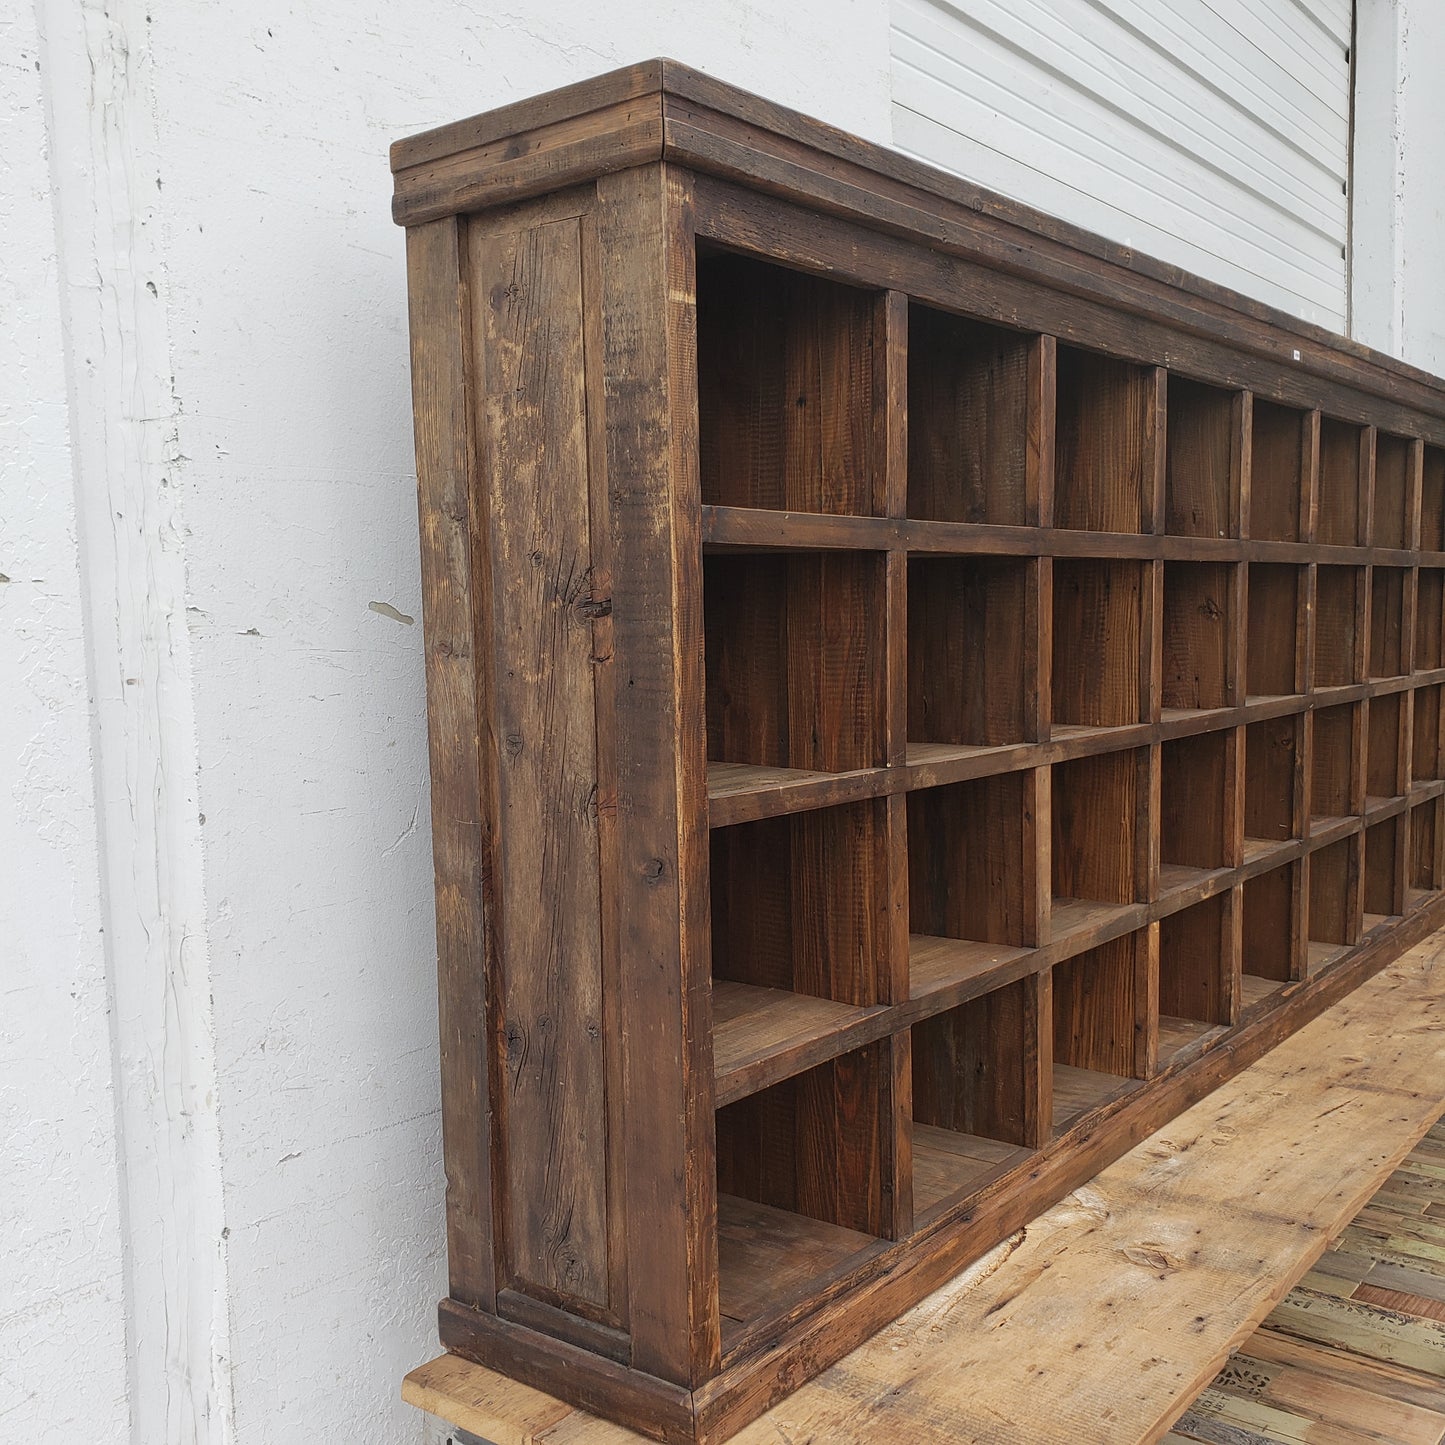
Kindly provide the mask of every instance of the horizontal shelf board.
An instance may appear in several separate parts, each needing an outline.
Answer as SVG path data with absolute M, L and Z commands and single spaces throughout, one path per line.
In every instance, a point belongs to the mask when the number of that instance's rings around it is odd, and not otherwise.
M 1246 973 L 1241 976 L 1240 997 L 1242 1011 L 1246 1011 L 1264 1003 L 1287 986 L 1285 981 L 1254 976 Z
M 1330 844 L 1359 831 L 1364 824 L 1359 816 L 1348 816 L 1314 816 L 1310 818 L 1309 833 L 1309 843 L 1312 850 Z
M 859 769 L 840 773 L 709 761 L 708 766 L 709 820 L 712 827 L 724 827 L 787 813 L 804 811 L 879 795 L 895 790 L 902 780 L 892 777 L 886 768 Z
M 1025 1163 L 1032 1155 L 1032 1151 L 1023 1147 L 915 1122 L 912 1127 L 915 1221 L 919 1223 L 946 1204 L 961 1200 L 977 1192 L 1003 1174 Z
M 702 544 L 710 551 L 906 550 L 910 555 L 968 555 L 1085 557 L 1114 556 L 1145 560 L 1278 563 L 1297 566 L 1312 563 L 1340 566 L 1445 567 L 1445 554 L 1413 553 L 1404 549 L 1229 537 L 1198 537 L 1167 533 L 1109 532 L 942 520 L 808 512 L 708 504 L 702 507 Z
M 989 771 L 986 765 L 990 763 L 1008 763 L 1016 757 L 1021 758 L 1045 745 L 1021 741 L 1003 745 L 983 746 L 909 741 L 906 746 L 905 761 L 909 769 L 927 769 L 947 765 L 966 767 L 974 763 L 985 765 L 979 772 Z
M 1366 937 L 1375 931 L 1387 928 L 1398 921 L 1399 916 L 1366 912 L 1363 917 L 1363 932 Z
M 1434 890 L 1411 887 L 1407 887 L 1406 892 L 1406 897 L 1405 901 L 1406 911 L 1410 912 L 1423 905 L 1432 897 Z
M 900 523 L 895 519 L 775 510 L 771 509 L 707 505 L 702 508 L 702 533 L 704 546 L 713 549 L 742 550 L 829 550 L 833 549 L 880 550 L 901 544 Z
M 1080 1117 L 1139 1087 L 1138 1081 L 1055 1062 L 1053 1066 L 1053 1129 L 1055 1136 L 1062 1134 Z
M 1409 798 L 1412 805 L 1440 796 L 1445 793 L 1445 780 L 1432 779 L 1413 781 L 1410 786 Z
M 1405 810 L 1409 805 L 1409 797 L 1399 795 L 1388 797 L 1371 795 L 1366 797 L 1364 818 L 1367 825 L 1387 819 Z
M 819 1281 L 856 1262 L 863 1254 L 883 1247 L 872 1236 L 720 1192 L 718 1197 L 719 1305 L 725 1326 L 724 1339 L 758 1317 L 772 1314 L 816 1288 Z
M 1154 911 L 1160 917 L 1216 895 L 1231 886 L 1235 875 L 1232 868 L 1223 867 L 1208 869 L 1162 862 L 1159 871 L 1159 888 L 1158 905 Z
M 1165 1068 L 1202 1052 L 1229 1032 L 1227 1026 L 1161 1015 L 1159 1019 L 1159 1040 L 1158 1051 L 1160 1069 Z
M 1246 836 L 1243 840 L 1243 866 L 1248 867 L 1258 865 L 1278 855 L 1281 862 L 1285 861 L 1287 857 L 1299 853 L 1299 839 L 1271 840 L 1260 839 Z
M 935 996 L 944 993 L 950 994 L 950 1003 L 960 1003 L 1008 983 L 1032 971 L 1036 949 L 924 935 L 911 935 L 909 941 L 910 994 L 912 1000 L 937 1001 Z
M 1137 903 L 1120 904 L 1054 896 L 1051 903 L 1050 920 L 1052 937 L 1048 953 L 1056 959 L 1061 959 L 1145 925 L 1148 920 L 1148 905 Z
M 847 1051 L 869 1037 L 869 1023 L 888 1011 L 884 1006 L 865 1008 L 787 991 L 716 979 L 712 985 L 712 999 L 716 1101 L 718 1108 Z
M 1351 951 L 1352 945 L 1309 940 L 1307 947 L 1307 963 L 1308 973 L 1311 977 L 1325 969 Z

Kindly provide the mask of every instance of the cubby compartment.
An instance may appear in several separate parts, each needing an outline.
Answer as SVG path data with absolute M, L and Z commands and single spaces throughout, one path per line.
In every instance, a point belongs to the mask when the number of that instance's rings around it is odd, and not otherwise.
M 703 503 L 813 513 L 875 515 L 884 511 L 874 408 L 880 361 L 881 293 L 855 288 L 737 254 L 699 254 L 697 273 L 697 358 L 700 480 Z
M 1318 832 L 1342 818 L 1363 813 L 1364 801 L 1359 763 L 1363 738 L 1363 713 L 1359 703 L 1314 710 L 1312 717 L 1310 813 L 1312 831 Z
M 1309 422 L 1309 414 L 1256 397 L 1253 404 L 1251 486 L 1249 535 L 1257 540 L 1300 541 L 1305 462 Z
M 1373 545 L 1379 548 L 1404 549 L 1411 546 L 1412 479 L 1414 443 L 1407 438 L 1382 431 L 1377 434 L 1375 465 Z
M 1151 975 L 1157 967 L 1158 929 L 1157 924 L 1111 940 L 1056 965 L 1052 971 L 1053 1049 L 1054 1068 L 1053 1091 L 1054 1120 L 1056 1131 L 1118 1093 L 1128 1080 L 1147 1078 L 1151 1067 Z
M 1241 890 L 1241 964 L 1242 970 L 1241 1001 L 1244 1008 L 1256 1004 L 1284 984 L 1303 975 L 1303 863 L 1295 862 L 1247 878 Z
M 1140 809 L 1148 795 L 1148 751 L 1141 749 L 1089 756 L 1053 765 L 1051 772 L 1051 844 L 1053 932 L 1056 939 L 1098 915 L 1100 904 L 1123 905 L 1147 898 L 1148 866 Z
M 1032 974 L 913 1025 L 911 1042 L 913 1131 L 914 1207 L 920 1223 L 944 1203 L 971 1195 L 1000 1173 L 1023 1162 L 1032 1151 L 1047 1141 L 1051 1131 L 1045 1080 L 1048 1041 L 1041 1036 L 1040 977 Z
M 1056 469 L 1054 512 L 1056 526 L 1077 530 L 1130 533 L 1151 532 L 1158 438 L 1155 372 L 1151 369 L 1062 345 L 1057 350 Z
M 1162 647 L 1162 706 L 1166 709 L 1210 709 L 1224 707 L 1234 701 L 1235 565 L 1212 563 L 1165 562 L 1164 571 Z
M 1408 782 L 1404 745 L 1407 718 L 1405 694 L 1391 693 L 1374 697 L 1366 703 L 1367 712 L 1366 783 L 1367 807 L 1376 800 L 1383 800 L 1403 794 Z
M 1378 926 L 1390 917 L 1403 913 L 1404 860 L 1401 854 L 1401 832 L 1403 817 L 1397 814 L 1367 827 L 1364 834 L 1364 928 L 1366 932 Z
M 1325 416 L 1320 423 L 1319 491 L 1315 541 L 1328 545 L 1357 546 L 1366 544 L 1367 461 L 1365 429 Z
M 1162 1068 L 1190 1054 L 1233 1022 L 1236 996 L 1233 974 L 1235 966 L 1231 894 L 1224 893 L 1167 916 L 1160 923 L 1159 968 L 1159 1064 Z
M 1308 898 L 1308 970 L 1311 975 L 1326 966 L 1359 941 L 1361 929 L 1359 878 L 1361 835 L 1355 833 L 1314 851 L 1309 857 Z
M 1445 666 L 1445 654 L 1442 650 L 1442 619 L 1445 615 L 1445 572 L 1438 569 L 1420 569 L 1417 574 L 1417 597 L 1414 636 L 1414 669 L 1418 671 L 1432 670 Z
M 1237 729 L 1166 740 L 1161 746 L 1160 820 L 1160 897 L 1196 881 L 1201 872 L 1231 865 L 1236 846 L 1228 826 L 1228 801 L 1233 791 L 1233 757 L 1237 742 Z
M 1442 770 L 1442 706 L 1445 702 L 1440 685 L 1419 688 L 1413 693 L 1412 712 L 1412 761 L 1411 776 L 1414 781 L 1427 781 L 1441 779 L 1445 774 Z
M 907 810 L 911 994 L 915 998 L 980 979 L 1024 948 L 1037 943 L 1040 906 L 1035 827 L 1034 772 L 1004 774 L 908 793 Z
M 898 1085 L 897 1050 L 908 1048 L 904 1040 L 889 1038 L 831 1060 L 721 1108 L 716 1112 L 719 1296 L 725 1342 L 742 1327 L 780 1311 L 885 1239 L 897 1237 L 911 1226 L 897 1151 L 897 1112 L 907 1107 Z
M 882 553 L 831 553 L 719 554 L 704 558 L 705 708 L 710 777 L 733 780 L 743 768 L 840 772 L 885 764 L 884 561 Z
M 1445 552 L 1445 450 L 1427 444 L 1424 448 L 1421 497 L 1421 527 L 1420 546 L 1423 551 Z
M 1404 646 L 1407 590 L 1411 573 L 1401 568 L 1373 567 L 1371 581 L 1371 605 L 1367 673 L 1371 679 L 1397 676 L 1408 670 L 1408 657 Z
M 889 926 L 891 903 L 887 855 L 888 801 L 868 801 L 784 816 L 712 830 L 710 859 L 711 941 L 714 993 L 742 988 L 770 990 L 859 1007 L 893 1001 L 902 961 L 892 959 Z M 792 1006 L 793 1000 L 774 998 L 775 1007 Z
M 1073 726 L 1118 726 L 1145 721 L 1146 663 L 1142 647 L 1144 609 L 1149 600 L 1148 564 L 1130 560 L 1070 558 L 1054 560 L 1052 582 L 1053 630 L 1051 693 L 1054 728 Z
M 1037 521 L 1036 479 L 1030 484 L 1028 449 L 1031 363 L 1038 339 L 914 303 L 909 306 L 908 367 L 908 515 L 919 519 L 1022 526 Z
M 1171 374 L 1167 379 L 1165 530 L 1173 535 L 1218 538 L 1239 534 L 1233 481 L 1240 441 L 1238 425 L 1239 394 Z
M 1301 651 L 1304 569 L 1286 564 L 1250 563 L 1247 569 L 1247 592 L 1246 693 L 1251 697 L 1292 695 L 1304 692 L 1303 663 Z
M 1410 891 L 1407 901 L 1413 906 L 1424 894 L 1439 890 L 1445 883 L 1445 855 L 1442 851 L 1441 815 L 1445 799 L 1430 798 L 1409 810 L 1409 859 L 1407 885 Z
M 1360 623 L 1363 569 L 1337 566 L 1319 566 L 1316 575 L 1314 666 L 1314 687 L 1349 685 L 1361 679 L 1362 655 Z
M 1296 806 L 1301 758 L 1300 745 L 1301 720 L 1300 715 L 1291 714 L 1250 724 L 1245 730 L 1245 786 L 1244 829 L 1247 855 L 1257 850 L 1258 844 L 1276 844 L 1298 835 Z
M 910 743 L 961 746 L 988 746 L 1020 742 L 1038 736 L 1037 701 L 1039 686 L 1038 627 L 1027 620 L 1037 617 L 1039 563 L 1029 558 L 912 558 L 908 564 L 908 738 Z

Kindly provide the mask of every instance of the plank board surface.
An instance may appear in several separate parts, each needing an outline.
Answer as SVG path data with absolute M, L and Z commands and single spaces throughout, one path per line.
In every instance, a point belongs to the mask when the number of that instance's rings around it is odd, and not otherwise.
M 1318 1275 L 1348 1254 L 1369 1261 L 1356 1275 L 1362 1284 L 1379 1265 L 1397 1267 L 1374 1276 L 1373 1289 L 1428 1300 L 1430 1288 L 1415 1277 L 1445 1267 L 1445 1145 L 1401 1169 L 1401 1162 L 1440 1113 L 1445 1080 L 1445 934 L 1436 934 L 1150 1138 L 733 1438 L 751 1445 L 787 1440 L 867 1441 L 893 1439 L 1122 1445 L 1157 1438 L 1210 1383 L 1229 1354 L 1313 1266 Z M 408 1376 L 402 1393 L 411 1402 L 499 1445 L 594 1445 L 640 1438 L 482 1369 L 445 1356 Z M 1313 1302 L 1295 1313 L 1307 1321 L 1263 1346 L 1298 1362 L 1301 1341 L 1324 1333 L 1314 1322 L 1349 1312 L 1347 1302 L 1305 1286 Z M 1410 1336 L 1373 1373 L 1419 1368 L 1426 1346 Z M 1407 1379 L 1396 1397 L 1409 1428 L 1429 1423 L 1430 1402 L 1410 1395 Z M 1411 1218 L 1367 1200 L 1393 1171 L 1395 1194 L 1411 1206 Z M 1328 1241 L 1359 1213 L 1320 1266 Z

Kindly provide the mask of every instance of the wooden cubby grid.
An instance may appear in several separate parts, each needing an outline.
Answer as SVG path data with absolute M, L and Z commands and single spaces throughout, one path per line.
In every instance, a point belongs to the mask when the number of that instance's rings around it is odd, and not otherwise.
M 1181 353 L 1083 311 L 1066 327 L 1021 284 L 995 303 L 996 271 L 905 241 L 715 174 L 646 164 L 491 213 L 473 201 L 415 222 L 412 296 L 428 610 L 448 1161 L 454 1173 L 447 1345 L 567 1394 L 585 1374 L 588 1404 L 669 1439 L 719 1438 L 796 1381 L 788 1361 L 819 1367 L 982 1249 L 1082 1174 L 1086 1138 L 1117 1147 L 1186 1096 L 1188 1078 L 1220 1078 L 1440 911 L 1445 825 L 1445 409 L 1406 408 L 1340 379 L 1318 387 L 1222 344 Z M 435 387 L 461 388 L 469 419 L 445 455 L 429 450 L 448 427 Z M 430 328 L 448 328 L 465 373 L 431 354 Z M 849 1305 L 896 1268 L 898 1280 L 849 1325 Z M 464 618 L 447 588 L 466 566 L 477 593 Z M 552 1142 L 548 1161 L 515 1134 L 524 1123 Z M 733 92 L 689 77 L 724 112 Z

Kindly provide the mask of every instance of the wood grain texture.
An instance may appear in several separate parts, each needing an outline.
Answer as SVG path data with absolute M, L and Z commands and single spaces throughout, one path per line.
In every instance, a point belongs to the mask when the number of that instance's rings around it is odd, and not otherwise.
M 476 651 L 488 579 L 474 580 L 472 502 L 474 463 L 469 400 L 461 244 L 455 219 L 446 219 L 409 231 L 407 241 L 412 368 L 423 584 L 436 898 L 443 1132 L 446 1158 L 448 1262 L 451 1293 L 463 1302 L 487 1309 L 495 1300 L 490 1142 L 484 1125 L 490 1114 L 489 1062 L 486 1044 L 487 980 L 492 961 L 481 895 L 493 838 L 482 793 L 483 773 L 475 719 L 486 662 Z
M 447 1342 L 672 1439 L 716 1439 L 843 1351 L 1203 1089 L 1230 1075 L 1441 917 L 1445 551 L 1419 552 L 1444 526 L 1445 387 L 1132 259 L 674 65 L 656 61 L 398 148 L 398 215 L 417 223 L 418 423 L 430 650 L 438 824 L 438 908 L 455 1288 L 440 1317 Z M 1406 1280 L 1370 1286 L 1418 1301 Z
M 591 548 L 582 292 L 582 226 L 574 220 L 474 240 L 470 255 L 479 435 L 492 590 L 488 605 L 493 649 L 495 820 L 500 837 L 493 924 L 499 939 L 495 1007 L 504 1047 L 498 1070 L 508 1274 L 518 1285 L 606 1310 L 609 1305 L 606 1084 L 599 864 L 594 615 L 612 601 L 597 595 Z
M 736 1436 L 747 1445 L 779 1438 L 1012 1440 L 1129 1445 L 1159 1437 L 1209 1384 L 1236 1344 L 1246 1357 L 1299 1363 L 1312 1358 L 1303 1337 L 1279 1328 L 1292 1317 L 1277 1315 L 1264 1335 L 1249 1337 L 1409 1151 L 1438 1114 L 1439 1100 L 1416 1085 L 1445 1066 L 1445 965 L 1434 940 L 1402 958 L 1342 1003 L 1141 1144 L 1074 1194 Z M 1384 1352 L 1378 1365 L 1357 1353 L 1332 1363 L 1323 1380 L 1376 1387 L 1384 1398 L 1430 1410 L 1429 1386 Z M 551 1424 L 531 1397 L 520 1402 L 514 1438 L 552 1445 L 617 1445 L 635 1435 L 578 1413 Z M 448 1411 L 493 1409 L 509 1384 L 477 1366 L 465 1373 L 465 1397 L 452 1406 L 456 1367 L 437 1362 L 416 1373 L 406 1390 L 419 1404 L 429 1380 L 448 1382 L 424 1398 Z M 1392 1254 L 1379 1210 L 1372 1207 L 1344 1238 L 1378 1258 Z M 1203 1206 L 1222 1226 L 1200 1235 L 1197 1222 Z M 1394 1355 L 1417 1349 L 1396 1326 Z M 1328 1330 L 1323 1308 L 1309 1311 Z

